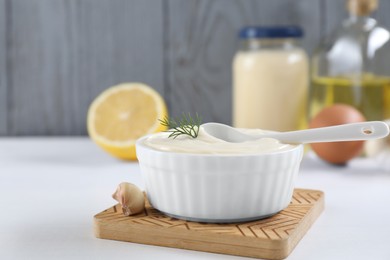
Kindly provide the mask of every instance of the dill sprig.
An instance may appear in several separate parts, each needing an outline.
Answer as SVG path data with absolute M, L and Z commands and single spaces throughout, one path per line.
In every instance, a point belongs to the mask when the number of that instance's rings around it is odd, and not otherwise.
M 181 135 L 187 135 L 193 137 L 191 138 L 195 138 L 198 136 L 200 125 L 202 121 L 201 117 L 196 113 L 196 115 L 193 119 L 189 112 L 188 114 L 183 113 L 181 117 L 176 118 L 172 118 L 166 117 L 163 120 L 159 119 L 161 125 L 166 126 L 170 129 L 165 132 L 170 132 L 171 134 L 167 137 L 171 137 L 175 139 L 177 137 Z

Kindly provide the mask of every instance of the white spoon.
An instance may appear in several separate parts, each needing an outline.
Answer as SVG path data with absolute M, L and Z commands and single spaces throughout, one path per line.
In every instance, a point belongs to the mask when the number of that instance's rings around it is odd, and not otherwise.
M 272 132 L 261 134 L 245 134 L 230 126 L 218 123 L 206 123 L 201 125 L 207 133 L 215 137 L 228 142 L 233 142 L 235 143 L 254 140 L 261 138 L 273 138 L 285 143 L 315 143 L 326 142 L 347 141 L 366 140 L 386 137 L 389 133 L 389 126 L 385 123 L 381 121 L 369 121 L 367 122 L 355 123 L 326 127 L 305 130 L 286 132 Z

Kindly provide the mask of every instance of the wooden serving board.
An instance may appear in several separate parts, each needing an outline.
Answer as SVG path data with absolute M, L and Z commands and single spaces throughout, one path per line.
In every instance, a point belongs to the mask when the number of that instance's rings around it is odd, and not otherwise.
M 152 207 L 148 202 L 144 212 L 133 216 L 127 217 L 123 215 L 120 205 L 116 205 L 94 216 L 94 229 L 96 237 L 100 238 L 171 247 L 218 253 L 269 259 L 282 259 L 288 256 L 313 223 L 323 210 L 324 206 L 324 196 L 323 192 L 315 190 L 295 189 L 291 203 L 286 209 L 271 217 L 255 221 L 233 224 L 221 224 L 199 223 L 175 219 L 167 216 Z

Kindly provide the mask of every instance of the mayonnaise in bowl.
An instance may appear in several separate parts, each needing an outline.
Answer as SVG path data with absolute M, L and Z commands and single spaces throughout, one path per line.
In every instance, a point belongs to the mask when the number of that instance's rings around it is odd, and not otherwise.
M 143 137 L 137 140 L 136 147 L 137 156 L 144 181 L 147 196 L 149 201 L 154 208 L 172 217 L 192 221 L 221 223 L 244 222 L 267 217 L 277 213 L 289 205 L 293 194 L 294 184 L 299 168 L 303 153 L 303 145 L 284 144 L 275 139 L 265 138 L 247 142 L 237 143 L 231 143 L 221 140 L 209 135 L 200 127 L 198 136 L 194 138 L 184 135 L 180 135 L 175 138 L 169 137 L 170 132 L 162 132 Z M 256 131 L 244 129 L 245 133 Z
M 296 146 L 282 143 L 274 138 L 264 138 L 238 143 L 227 142 L 217 138 L 209 134 L 200 126 L 198 135 L 196 138 L 186 135 L 181 135 L 175 138 L 169 138 L 170 132 L 163 132 L 151 135 L 144 140 L 144 145 L 160 151 L 200 154 L 261 154 L 278 152 L 290 150 Z M 240 131 L 249 134 L 260 134 L 265 132 L 259 129 L 237 129 Z

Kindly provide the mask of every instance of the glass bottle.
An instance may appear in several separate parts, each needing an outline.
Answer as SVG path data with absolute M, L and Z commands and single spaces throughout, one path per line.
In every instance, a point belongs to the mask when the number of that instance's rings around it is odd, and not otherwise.
M 239 33 L 241 46 L 233 61 L 233 126 L 243 128 L 256 128 L 279 131 L 285 131 L 296 130 L 303 127 L 306 122 L 306 111 L 308 84 L 308 61 L 306 53 L 299 45 L 299 41 L 303 35 L 301 28 L 293 26 L 281 27 L 262 27 L 252 26 L 243 28 Z
M 335 31 L 320 44 L 312 59 L 312 66 L 311 85 L 309 97 L 309 119 L 314 116 L 325 107 L 337 103 L 342 103 L 352 105 L 365 115 L 367 120 L 379 120 L 390 118 L 390 56 L 389 31 L 378 25 L 377 21 L 369 16 L 378 6 L 378 0 L 348 0 L 346 5 L 350 15 Z

